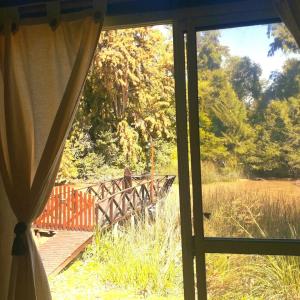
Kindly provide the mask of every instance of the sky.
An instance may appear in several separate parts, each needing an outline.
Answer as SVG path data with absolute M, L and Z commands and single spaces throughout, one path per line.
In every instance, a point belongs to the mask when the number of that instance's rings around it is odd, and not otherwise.
M 268 79 L 271 72 L 274 71 L 281 71 L 283 65 L 288 56 L 284 54 L 280 51 L 277 51 L 274 56 L 270 57 L 267 56 L 269 48 L 269 45 L 272 41 L 271 37 L 270 40 L 267 35 L 267 25 L 259 25 L 257 26 L 252 26 L 221 30 L 221 36 L 220 40 L 221 44 L 228 46 L 230 50 L 231 55 L 242 56 L 248 56 L 255 62 L 260 64 L 263 71 L 262 77 L 265 79 Z

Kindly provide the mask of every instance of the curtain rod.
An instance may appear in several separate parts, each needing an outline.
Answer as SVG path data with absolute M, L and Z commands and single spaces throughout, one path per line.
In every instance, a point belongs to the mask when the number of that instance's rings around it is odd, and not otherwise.
M 13 5 L 0 6 L 0 10 L 13 10 L 17 12 L 19 24 L 32 24 L 43 23 L 49 21 L 49 7 L 56 7 L 57 12 L 60 16 L 61 19 L 71 20 L 84 15 L 93 15 L 96 20 L 102 17 L 99 15 L 105 10 L 106 0 L 65 0 L 63 1 L 40 1 L 36 2 Z

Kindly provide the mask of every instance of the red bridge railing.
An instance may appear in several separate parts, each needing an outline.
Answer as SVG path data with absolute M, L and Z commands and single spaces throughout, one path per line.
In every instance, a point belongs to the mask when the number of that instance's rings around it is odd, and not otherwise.
M 75 189 L 68 186 L 60 186 L 53 189 L 45 208 L 39 217 L 34 221 L 33 226 L 35 228 L 39 228 L 53 230 L 66 230 L 89 231 L 93 230 L 95 226 L 95 213 L 94 196 L 84 192 L 75 190 Z
M 154 180 L 149 180 L 149 176 L 132 176 L 131 186 L 128 187 L 128 183 L 125 178 L 121 178 L 103 182 L 83 189 L 75 189 L 69 186 L 59 186 L 54 188 L 44 209 L 40 216 L 33 222 L 33 228 L 39 229 L 56 230 L 93 231 L 95 226 L 106 227 L 111 225 L 134 214 L 144 210 L 148 206 L 152 204 L 166 195 L 173 183 L 175 176 L 167 176 L 156 176 Z

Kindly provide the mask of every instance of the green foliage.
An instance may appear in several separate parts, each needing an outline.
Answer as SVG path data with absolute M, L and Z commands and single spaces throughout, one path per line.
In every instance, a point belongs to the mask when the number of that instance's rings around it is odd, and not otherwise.
M 224 161 L 228 156 L 229 154 L 224 144 L 224 138 L 217 137 L 212 130 L 212 122 L 206 113 L 202 111 L 200 114 L 200 127 L 201 155 L 201 159 L 204 161 L 211 161 L 216 163 Z
M 200 72 L 199 88 L 200 108 L 201 112 L 200 117 L 201 124 L 200 135 L 203 139 L 203 159 L 207 158 L 212 161 L 217 161 L 221 164 L 225 165 L 225 160 L 237 163 L 245 153 L 249 152 L 253 146 L 252 139 L 253 135 L 253 131 L 248 121 L 247 112 L 245 103 L 239 100 L 224 71 L 220 69 L 218 70 Z
M 70 140 L 67 140 L 65 146 L 63 155 L 61 161 L 59 170 L 57 175 L 56 182 L 59 183 L 63 183 L 71 179 L 74 179 L 78 177 L 78 171 L 75 165 L 76 161 L 74 150 L 71 146 L 71 144 Z
M 203 161 L 201 164 L 201 179 L 203 184 L 213 183 L 220 182 L 231 182 L 236 181 L 244 177 L 243 170 L 239 169 L 235 166 L 227 165 L 220 167 L 216 164 L 210 161 Z
M 172 51 L 171 44 L 158 29 L 144 27 L 142 28 L 103 32 L 100 38 L 92 70 L 91 69 L 84 92 L 83 112 L 89 115 L 91 126 L 89 133 L 95 145 L 95 152 L 104 154 L 106 160 L 114 156 L 111 163 L 120 167 L 129 166 L 133 169 L 140 170 L 144 168 L 149 149 L 148 144 L 151 139 L 157 140 L 162 139 L 167 141 L 174 138 L 174 129 L 171 125 L 174 118 L 174 107 L 171 103 L 173 98 L 173 88 Z M 115 151 L 103 151 L 107 146 Z M 102 137 L 108 137 L 105 141 Z
M 156 174 L 177 174 L 177 148 L 175 144 L 171 143 L 166 143 L 163 141 L 159 141 L 159 142 L 155 144 L 154 159 L 155 163 L 154 168 Z
M 291 98 L 283 101 L 274 100 L 270 102 L 263 115 L 262 123 L 256 126 L 257 139 L 255 144 L 256 146 L 256 150 L 253 155 L 248 157 L 248 164 L 253 170 L 267 175 L 283 177 L 286 176 L 298 177 L 300 174 L 300 167 L 299 163 L 300 159 L 299 152 L 300 142 L 299 138 L 300 126 L 300 98 Z
M 105 164 L 114 168 L 122 168 L 128 166 L 137 173 L 149 168 L 150 144 L 152 140 L 158 150 L 163 145 L 162 141 L 175 144 L 175 119 L 172 47 L 171 41 L 157 29 L 149 27 L 142 28 L 106 31 L 101 34 L 93 63 L 86 81 L 81 102 L 65 152 L 60 177 L 70 180 L 86 177 L 91 171 L 97 178 L 101 172 L 101 166 Z M 66 172 L 67 167 L 74 170 Z
M 117 130 L 118 130 L 119 142 L 121 149 L 120 155 L 118 159 L 118 164 L 127 166 L 131 169 L 138 170 L 143 170 L 145 166 L 144 167 L 145 158 L 144 160 L 142 149 L 138 142 L 139 137 L 137 132 L 124 120 L 124 121 L 119 122 Z
M 271 77 L 272 81 L 270 85 L 265 92 L 262 101 L 259 105 L 264 109 L 271 100 L 276 99 L 283 100 L 296 95 L 300 94 L 300 61 L 296 59 L 290 59 L 285 62 L 282 72 L 273 72 Z
M 131 29 L 106 31 L 100 37 L 93 65 L 88 75 L 79 109 L 63 155 L 58 181 L 62 182 L 93 177 L 98 178 L 103 174 L 102 169 L 124 169 L 127 165 L 135 172 L 151 171 L 151 150 L 154 146 L 154 163 L 156 172 L 177 172 L 173 68 L 172 45 L 169 35 L 163 33 L 155 27 L 144 27 Z M 230 56 L 228 49 L 220 43 L 220 31 L 205 31 L 197 34 L 198 77 L 201 160 L 206 163 L 213 163 L 221 174 L 229 169 L 238 170 L 243 169 L 248 175 L 295 177 L 300 175 L 299 138 L 299 121 L 298 114 L 300 103 L 300 61 L 295 58 L 287 60 L 281 72 L 273 73 L 268 83 L 262 84 L 261 76 L 262 68 L 247 57 Z M 297 49 L 283 24 L 269 27 L 269 36 L 274 38 L 272 51 L 296 52 Z
M 268 36 L 273 38 L 273 42 L 270 45 L 270 49 L 268 53 L 269 57 L 270 56 L 274 55 L 276 51 L 280 50 L 284 52 L 285 53 L 291 53 L 299 52 L 299 49 L 297 44 L 294 38 L 286 26 L 282 23 L 278 24 L 273 24 L 268 26 Z
M 259 294 L 264 295 L 265 299 L 295 299 L 299 298 L 300 292 L 299 279 L 300 281 L 300 261 L 299 257 L 266 256 L 256 260 L 256 264 L 251 266 L 251 270 L 256 278 L 257 284 L 256 293 Z M 260 268 L 261 264 L 264 264 L 264 269 Z
M 220 32 L 216 30 L 213 31 L 197 32 L 197 42 L 198 64 L 198 69 L 202 70 L 206 69 L 210 70 L 219 69 L 221 66 L 222 60 L 224 56 L 228 55 L 228 48 L 220 44 L 219 37 L 220 39 Z
M 299 238 L 299 208 L 296 200 L 292 198 L 286 201 L 287 194 L 272 194 L 268 190 L 258 191 L 253 181 L 247 189 L 237 188 L 228 188 L 229 183 L 213 184 L 217 182 L 234 181 L 243 176 L 244 170 L 251 175 L 287 177 L 300 177 L 300 65 L 297 59 L 287 61 L 282 72 L 274 73 L 266 87 L 261 87 L 261 67 L 246 58 L 230 57 L 228 49 L 220 44 L 219 32 L 198 33 L 198 49 L 201 158 L 203 183 L 212 183 L 203 188 L 204 210 L 212 214 L 211 220 L 205 222 L 205 232 L 207 236 L 273 238 Z M 176 173 L 177 159 L 175 129 L 174 90 L 171 43 L 158 29 L 142 28 L 103 32 L 99 42 L 93 66 L 89 73 L 72 133 L 67 141 L 58 178 L 59 182 L 96 176 L 122 174 L 121 168 L 128 166 L 138 172 L 150 169 L 150 149 L 153 144 L 155 159 L 155 169 L 157 173 Z M 132 290 L 137 299 L 153 294 L 182 296 L 181 262 L 178 206 L 178 199 L 167 203 L 154 224 L 138 222 L 138 227 L 126 225 L 115 232 L 101 232 L 82 260 L 72 268 L 87 282 L 76 282 L 76 288 L 81 289 L 80 293 L 86 296 L 87 283 L 96 282 L 94 298 L 102 294 L 97 289 L 101 284 L 108 287 L 115 286 Z M 207 255 L 209 296 L 213 299 L 297 299 L 299 292 L 300 269 L 298 259 L 274 257 L 265 258 L 218 255 Z M 283 25 L 274 25 L 269 31 L 274 40 L 269 54 L 274 54 L 279 48 L 285 52 L 297 52 L 298 48 Z M 66 280 L 71 281 L 78 277 L 71 273 Z
M 262 85 L 261 87 L 260 77 L 262 74 L 262 70 L 260 66 L 254 62 L 248 57 L 231 57 L 226 64 L 226 68 L 229 75 L 232 86 L 236 93 L 238 98 L 242 100 L 249 105 L 256 101 L 260 99 L 262 91 Z

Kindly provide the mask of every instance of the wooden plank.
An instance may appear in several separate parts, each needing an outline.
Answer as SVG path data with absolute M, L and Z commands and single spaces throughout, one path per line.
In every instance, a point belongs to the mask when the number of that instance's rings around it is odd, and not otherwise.
M 78 230 L 78 220 L 79 222 L 78 213 L 79 207 L 78 203 L 79 205 L 79 200 L 82 196 L 82 192 L 81 191 L 76 193 L 77 196 L 75 198 L 74 207 L 73 216 L 74 224 L 74 228 L 72 229 L 77 230 Z
M 80 197 L 82 197 L 82 192 L 77 192 L 76 195 L 74 203 L 73 218 L 74 222 L 73 225 L 74 223 L 74 228 L 72 229 L 77 230 L 78 230 L 78 205 Z
M 123 215 L 127 214 L 126 213 L 126 202 L 125 204 L 126 198 L 125 199 L 126 192 L 125 192 L 121 194 L 121 202 Z
M 54 213 L 55 207 L 56 193 L 55 196 L 51 198 L 51 208 L 49 212 L 49 216 L 50 216 L 48 227 L 52 229 L 54 229 Z
M 77 196 L 77 191 L 73 190 L 73 191 L 71 199 L 71 203 L 70 203 L 71 205 L 69 209 L 70 209 L 70 217 L 69 226 L 69 230 L 73 230 L 74 222 L 73 217 L 74 211 L 74 207 L 75 209 L 74 202 L 77 200 L 75 200 Z
M 59 186 L 59 190 L 58 205 L 58 229 L 61 229 L 62 225 L 62 207 L 63 191 L 63 186 Z
M 68 189 L 70 189 L 69 185 L 68 187 L 64 186 L 64 197 L 63 212 L 63 228 L 65 227 L 66 221 L 67 215 L 66 217 L 67 209 L 67 201 Z
M 95 218 L 94 227 L 95 225 L 97 230 L 98 229 L 99 215 L 98 209 L 96 209 L 95 201 L 95 197 L 94 196 L 92 197 L 93 201 L 92 199 L 93 203 L 93 209 Z
M 111 198 L 107 201 L 109 201 L 109 215 L 110 223 L 112 223 L 114 218 L 114 207 L 113 198 Z
M 91 216 L 92 214 L 91 209 L 90 198 L 87 198 L 85 193 L 85 197 L 88 204 L 88 220 L 87 227 L 89 230 L 92 226 L 91 221 L 92 216 Z
M 58 231 L 56 235 L 47 241 L 39 247 L 39 252 L 41 256 L 47 275 L 56 274 L 64 268 L 78 256 L 86 247 L 92 240 L 93 232 L 64 231 Z
M 135 190 L 133 190 L 132 195 L 133 198 L 132 201 L 134 209 L 135 211 L 136 207 L 136 194 Z
M 101 190 L 102 199 L 104 199 L 104 186 L 102 183 Z
M 87 220 L 87 206 L 88 208 L 86 201 L 83 201 L 82 208 L 82 216 L 83 230 L 86 230 L 87 228 L 86 224 Z
M 93 230 L 94 228 L 94 222 L 95 214 L 93 202 L 91 195 L 89 194 L 88 196 L 90 205 L 91 217 L 91 225 L 90 230 Z
M 48 219 L 49 215 L 48 217 L 48 212 L 51 206 L 51 202 L 52 196 L 51 196 L 48 201 L 46 209 L 47 209 L 47 210 L 44 217 L 44 226 L 46 227 L 48 224 Z
M 71 216 L 71 211 L 72 201 L 73 193 L 73 189 L 68 188 L 67 209 L 67 218 L 65 223 L 65 227 L 69 226 L 69 224 Z
M 84 200 L 83 197 L 80 197 L 79 202 L 79 212 L 80 210 L 79 217 L 79 230 L 84 230 L 83 219 L 83 204 Z M 86 193 L 85 194 L 86 196 Z

